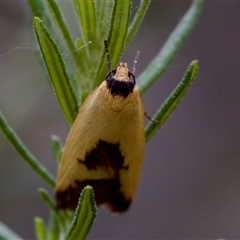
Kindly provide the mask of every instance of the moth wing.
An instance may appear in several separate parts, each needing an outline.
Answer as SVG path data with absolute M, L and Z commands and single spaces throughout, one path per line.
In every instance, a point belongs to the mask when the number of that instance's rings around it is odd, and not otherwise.
M 143 161 L 144 157 L 145 145 L 145 134 L 144 130 L 145 120 L 145 112 L 143 102 L 138 89 L 135 86 L 133 93 L 133 101 L 127 105 L 124 109 L 120 114 L 120 127 L 121 131 L 120 140 L 120 149 L 124 157 L 124 166 L 129 166 L 127 172 L 124 168 L 120 170 L 120 174 L 119 172 L 121 186 L 120 191 L 122 192 L 126 199 L 132 200 L 134 198 L 139 180 L 140 175 Z
M 64 150 L 59 167 L 56 190 L 58 205 L 61 208 L 67 208 L 74 209 L 84 183 L 95 185 L 94 191 L 98 204 L 106 203 L 112 211 L 122 212 L 127 210 L 135 194 L 143 161 L 145 144 L 144 125 L 145 116 L 143 103 L 137 87 L 134 88 L 133 93 L 126 98 L 112 96 L 106 87 L 106 83 L 104 81 L 85 101 L 79 112 L 77 117 L 67 138 Z M 92 151 L 98 147 L 99 141 L 102 141 L 110 146 L 117 146 L 118 149 L 114 148 L 115 154 L 111 156 L 114 158 L 123 158 L 123 162 L 116 176 L 116 168 L 108 167 L 108 164 L 99 165 L 90 169 L 84 164 L 87 155 Z M 115 156 L 120 154 L 120 157 Z
M 62 155 L 58 173 L 56 191 L 65 191 L 70 185 L 74 185 L 75 180 L 82 181 L 89 179 L 107 179 L 113 174 L 110 168 L 108 172 L 106 169 L 97 169 L 94 171 L 89 171 L 84 164 L 79 164 L 79 161 L 84 161 L 86 154 L 96 147 L 99 140 L 100 139 L 112 138 L 108 135 L 112 135 L 118 133 L 118 125 L 114 127 L 112 123 L 117 121 L 117 113 L 112 112 L 111 108 L 106 100 L 101 86 L 96 88 L 94 92 L 88 96 L 81 108 L 66 140 L 65 147 Z M 108 134 L 110 126 L 112 133 Z

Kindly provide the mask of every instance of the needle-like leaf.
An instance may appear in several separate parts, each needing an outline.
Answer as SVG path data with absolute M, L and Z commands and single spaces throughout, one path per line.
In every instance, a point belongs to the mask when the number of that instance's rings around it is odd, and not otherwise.
M 78 205 L 76 210 L 75 213 L 73 221 L 69 232 L 66 238 L 66 240 L 81 240 L 85 239 L 91 228 L 95 219 L 97 213 L 97 209 L 96 204 L 94 199 L 94 195 L 92 187 L 88 186 L 83 189 L 83 190 L 79 199 Z
M 34 27 L 43 57 L 45 63 L 52 83 L 53 88 L 58 100 L 61 107 L 69 124 L 71 126 L 77 114 L 76 110 L 78 107 L 77 100 L 71 85 L 70 79 L 65 68 L 64 60 L 63 59 L 56 43 L 53 39 L 49 32 L 43 24 L 39 18 L 35 17 L 34 20 Z
M 146 141 L 150 140 L 159 129 L 165 122 L 174 110 L 178 105 L 189 88 L 191 84 L 195 78 L 197 74 L 198 68 L 198 61 L 196 60 L 192 62 L 191 62 L 182 80 L 177 86 L 155 114 L 153 118 L 159 122 L 157 123 L 152 121 L 147 125 L 145 133 L 146 139 Z
M 13 130 L 7 122 L 7 121 L 0 110 L 0 127 L 7 138 L 13 146 L 15 150 L 19 153 L 28 165 L 39 175 L 48 183 L 53 187 L 55 186 L 55 180 L 53 176 L 45 169 L 37 159 L 27 148 L 18 136 Z
M 195 24 L 202 9 L 203 1 L 201 0 L 194 0 L 188 11 L 187 11 L 171 34 L 166 42 L 155 58 L 151 62 L 140 76 L 139 76 L 137 81 L 140 92 L 145 92 L 161 75 L 166 69 L 174 58 L 191 31 L 195 25 Z

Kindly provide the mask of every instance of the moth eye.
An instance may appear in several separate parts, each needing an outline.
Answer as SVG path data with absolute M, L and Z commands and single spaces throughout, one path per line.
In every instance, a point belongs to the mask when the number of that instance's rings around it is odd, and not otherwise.
M 116 69 L 115 69 L 111 71 L 110 74 L 112 76 L 114 76 L 116 73 Z
M 108 74 L 106 78 L 106 79 L 110 79 L 116 74 L 116 70 L 117 69 L 113 70 L 110 72 Z

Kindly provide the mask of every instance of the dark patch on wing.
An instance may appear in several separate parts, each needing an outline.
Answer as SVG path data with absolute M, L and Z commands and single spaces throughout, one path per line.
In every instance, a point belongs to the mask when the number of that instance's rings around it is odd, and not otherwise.
M 95 170 L 99 167 L 104 168 L 109 168 L 113 169 L 117 172 L 118 171 L 122 168 L 126 168 L 123 166 L 124 160 L 124 158 L 121 153 L 119 149 L 119 144 L 111 144 L 101 140 L 99 140 L 97 145 L 95 149 L 91 150 L 90 152 L 86 154 L 85 161 L 81 160 L 82 159 L 77 159 L 79 163 L 84 164 L 87 168 L 89 170 Z
M 112 211 L 117 212 L 122 212 L 126 211 L 129 207 L 131 203 L 131 199 L 126 199 L 123 193 L 120 192 L 121 184 L 119 178 L 119 169 L 126 169 L 126 172 L 129 168 L 129 165 L 123 166 L 124 162 L 124 158 L 120 152 L 118 144 L 111 144 L 101 140 L 99 140 L 97 145 L 95 149 L 94 149 L 86 155 L 85 161 L 78 159 L 76 160 L 81 164 L 85 164 L 88 170 L 106 169 L 106 173 L 109 168 L 115 172 L 114 178 L 104 179 L 88 179 L 81 182 L 77 180 L 64 191 L 57 191 L 56 193 L 57 207 L 60 209 L 68 209 L 73 210 L 76 208 L 79 197 L 81 192 L 85 186 L 89 185 L 93 187 L 95 195 L 95 198 L 97 205 L 106 204 Z
M 106 77 L 107 87 L 112 95 L 114 96 L 118 95 L 119 96 L 125 97 L 124 98 L 128 97 L 129 94 L 133 92 L 133 89 L 135 85 L 135 78 L 133 74 L 129 72 L 129 80 L 127 81 L 120 81 L 113 78 L 113 72 L 110 72 L 107 77 L 107 79 Z
M 131 203 L 131 199 L 125 199 L 124 194 L 119 191 L 120 187 L 119 179 L 118 178 L 112 179 L 86 180 L 81 182 L 79 181 L 75 181 L 75 187 L 69 186 L 67 190 L 62 192 L 58 191 L 56 192 L 57 206 L 60 209 L 64 209 L 75 210 L 77 205 L 80 194 L 84 187 L 88 185 L 92 186 L 94 191 L 95 196 L 95 200 L 98 205 L 106 204 L 107 207 L 111 209 L 111 211 L 116 212 L 122 212 L 126 211 L 129 207 Z

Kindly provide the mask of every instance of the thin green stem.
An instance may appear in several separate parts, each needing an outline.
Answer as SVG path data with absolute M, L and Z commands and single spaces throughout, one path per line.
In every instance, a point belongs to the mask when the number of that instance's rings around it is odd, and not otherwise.
M 81 63 L 80 62 L 79 56 L 74 43 L 69 32 L 67 25 L 59 7 L 56 1 L 52 0 L 47 0 L 47 3 L 50 11 L 54 20 L 62 35 L 69 52 L 70 52 L 73 57 L 75 64 L 75 66 L 77 66 Z
M 48 16 L 46 7 L 43 1 L 29 0 L 28 1 L 28 2 L 33 14 L 33 16 L 41 18 L 44 22 L 47 27 L 52 30 L 51 21 L 49 17 Z
M 136 33 L 138 30 L 143 20 L 151 2 L 151 0 L 141 0 L 141 2 L 138 8 L 138 10 L 134 17 L 134 18 L 129 27 L 128 30 L 125 40 L 125 46 L 127 46 L 133 38 Z
M 145 92 L 162 74 L 164 72 L 176 55 L 183 43 L 189 35 L 190 32 L 194 27 L 197 20 L 202 9 L 203 1 L 201 0 L 195 0 L 192 4 L 189 9 L 183 17 L 169 37 L 168 39 L 156 57 L 152 61 L 145 70 L 138 78 L 138 86 L 141 93 Z
M 53 176 L 46 170 L 36 158 L 27 148 L 23 143 L 21 140 L 9 125 L 6 120 L 1 111 L 0 112 L 0 127 L 5 135 L 11 143 L 15 149 L 22 157 L 29 166 L 51 186 L 54 187 L 55 185 L 55 180 Z
M 61 224 L 61 225 L 64 229 L 66 228 L 65 219 L 63 217 L 58 211 L 56 207 L 56 204 L 55 203 L 49 195 L 47 191 L 45 189 L 41 188 L 39 189 L 38 190 L 39 194 L 44 202 L 46 203 L 51 210 L 55 213 L 57 218 Z
M 158 121 L 158 123 L 152 121 L 147 125 L 145 133 L 146 139 L 146 141 L 150 140 L 159 129 L 165 122 L 167 120 L 174 110 L 178 105 L 186 93 L 197 74 L 198 68 L 198 61 L 196 60 L 192 62 L 191 62 L 182 80 L 173 91 L 159 109 L 154 116 L 154 119 Z
M 58 167 L 58 165 L 59 165 L 62 152 L 62 146 L 61 139 L 57 136 L 56 135 L 52 135 L 51 138 L 52 142 L 51 140 L 52 144 L 52 151 Z
M 17 240 L 21 240 L 22 238 L 20 237 L 5 225 L 4 224 L 0 222 L 0 239 L 3 240 L 9 240 L 11 239 L 14 240 L 12 239 Z
M 55 212 L 51 211 L 50 217 L 49 220 L 49 224 L 47 238 L 49 240 L 55 240 L 59 239 L 60 233 L 61 232 L 59 223 L 58 218 L 58 217 Z
M 86 186 L 83 190 L 79 199 L 78 205 L 76 210 L 72 224 L 68 234 L 66 238 L 68 240 L 80 240 L 85 239 L 91 228 L 96 217 L 97 211 L 96 203 L 95 202 L 94 197 L 94 193 L 92 187 L 88 186 Z
M 42 218 L 38 217 L 36 217 L 34 218 L 35 226 L 35 231 L 37 239 L 40 240 L 47 239 L 47 233 L 46 229 L 45 224 Z
M 71 83 L 70 78 L 65 65 L 64 60 L 56 43 L 50 33 L 39 18 L 35 17 L 34 20 L 34 25 L 35 31 L 39 45 L 48 71 L 53 88 L 55 92 L 60 105 L 67 119 L 70 126 L 71 126 L 75 119 L 77 114 L 78 113 L 74 110 L 78 108 L 77 99 Z

